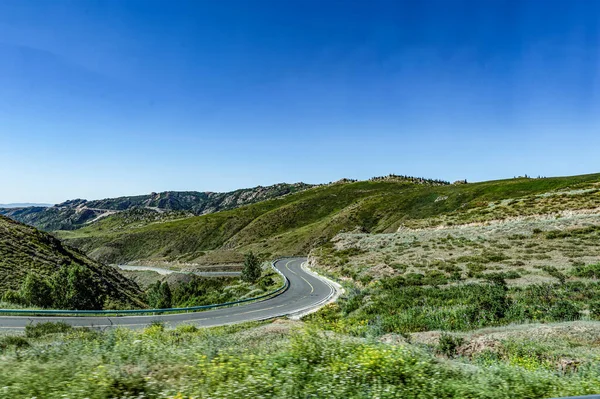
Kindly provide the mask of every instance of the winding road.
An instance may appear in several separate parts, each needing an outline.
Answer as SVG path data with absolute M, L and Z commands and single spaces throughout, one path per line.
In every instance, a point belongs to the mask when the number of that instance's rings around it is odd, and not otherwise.
M 332 283 L 327 280 L 307 271 L 302 265 L 307 258 L 290 258 L 277 261 L 274 265 L 289 281 L 289 287 L 281 294 L 264 300 L 241 305 L 199 312 L 157 315 L 105 317 L 89 317 L 85 316 L 65 317 L 61 316 L 53 317 L 0 316 L 0 330 L 23 330 L 27 324 L 54 321 L 61 321 L 77 327 L 104 328 L 117 327 L 142 328 L 156 321 L 164 322 L 169 326 L 175 326 L 179 324 L 191 324 L 201 327 L 208 327 L 262 320 L 283 316 L 299 314 L 318 307 L 334 296 L 335 289 Z

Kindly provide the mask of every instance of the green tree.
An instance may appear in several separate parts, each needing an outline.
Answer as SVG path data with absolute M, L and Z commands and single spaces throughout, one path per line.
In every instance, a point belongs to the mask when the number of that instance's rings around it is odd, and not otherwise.
M 21 296 L 27 303 L 34 306 L 46 308 L 47 307 L 52 307 L 53 303 L 52 292 L 52 288 L 46 279 L 42 278 L 39 274 L 29 273 L 26 277 L 21 286 L 21 291 L 20 289 Z
M 89 268 L 85 266 L 74 264 L 68 266 L 63 266 L 52 276 L 50 284 L 52 291 L 53 304 L 55 308 L 66 309 L 92 310 L 101 309 L 105 298 L 105 294 L 101 282 L 97 280 Z
M 158 309 L 170 308 L 172 305 L 172 293 L 168 282 L 162 283 L 159 281 L 154 284 L 150 286 L 146 293 L 147 301 L 151 308 Z
M 260 258 L 251 251 L 245 254 L 244 265 L 241 276 L 242 280 L 249 282 L 254 283 L 259 280 L 262 274 L 262 269 L 261 262 Z

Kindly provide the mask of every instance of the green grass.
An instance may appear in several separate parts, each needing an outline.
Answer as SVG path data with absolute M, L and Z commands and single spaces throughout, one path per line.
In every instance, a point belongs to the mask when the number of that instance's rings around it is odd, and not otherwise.
M 3 365 L 0 369 L 0 396 L 8 398 L 124 398 L 338 398 L 545 398 L 598 392 L 600 388 L 600 376 L 596 368 L 581 367 L 565 375 L 538 365 L 544 359 L 531 356 L 544 348 L 527 343 L 530 352 L 513 350 L 510 358 L 504 359 L 502 353 L 485 358 L 479 357 L 470 362 L 439 360 L 428 350 L 406 344 L 387 345 L 372 341 L 327 337 L 318 331 L 291 328 L 285 323 L 274 323 L 201 330 L 186 325 L 169 331 L 159 324 L 153 324 L 141 332 L 119 329 L 102 333 L 86 330 L 74 330 L 37 337 L 3 339 L 8 344 L 0 346 Z

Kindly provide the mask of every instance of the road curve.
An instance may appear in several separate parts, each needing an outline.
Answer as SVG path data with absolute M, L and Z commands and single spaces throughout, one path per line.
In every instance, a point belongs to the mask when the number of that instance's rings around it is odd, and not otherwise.
M 67 317 L 58 316 L 52 317 L 0 316 L 0 331 L 24 329 L 26 325 L 52 321 L 61 321 L 77 327 L 104 328 L 117 327 L 142 328 L 155 321 L 163 322 L 170 326 L 181 324 L 191 324 L 201 327 L 208 327 L 254 321 L 295 314 L 316 307 L 332 296 L 334 289 L 326 280 L 307 272 L 301 267 L 306 258 L 289 258 L 275 262 L 275 267 L 289 279 L 289 286 L 287 290 L 279 295 L 265 300 L 231 307 L 192 313 L 184 313 L 161 315 L 127 316 L 111 317 L 89 317 L 85 316 Z

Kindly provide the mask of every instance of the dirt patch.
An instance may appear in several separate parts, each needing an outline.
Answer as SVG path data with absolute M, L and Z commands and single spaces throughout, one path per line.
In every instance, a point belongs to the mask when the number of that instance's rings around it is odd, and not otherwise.
M 378 339 L 382 343 L 390 345 L 402 345 L 407 344 L 407 342 L 406 338 L 401 335 L 395 334 L 385 334 Z
M 503 345 L 500 340 L 492 338 L 486 337 L 477 337 L 465 343 L 457 348 L 457 354 L 461 356 L 472 357 L 477 354 L 487 351 L 491 351 L 496 352 L 501 351 Z

